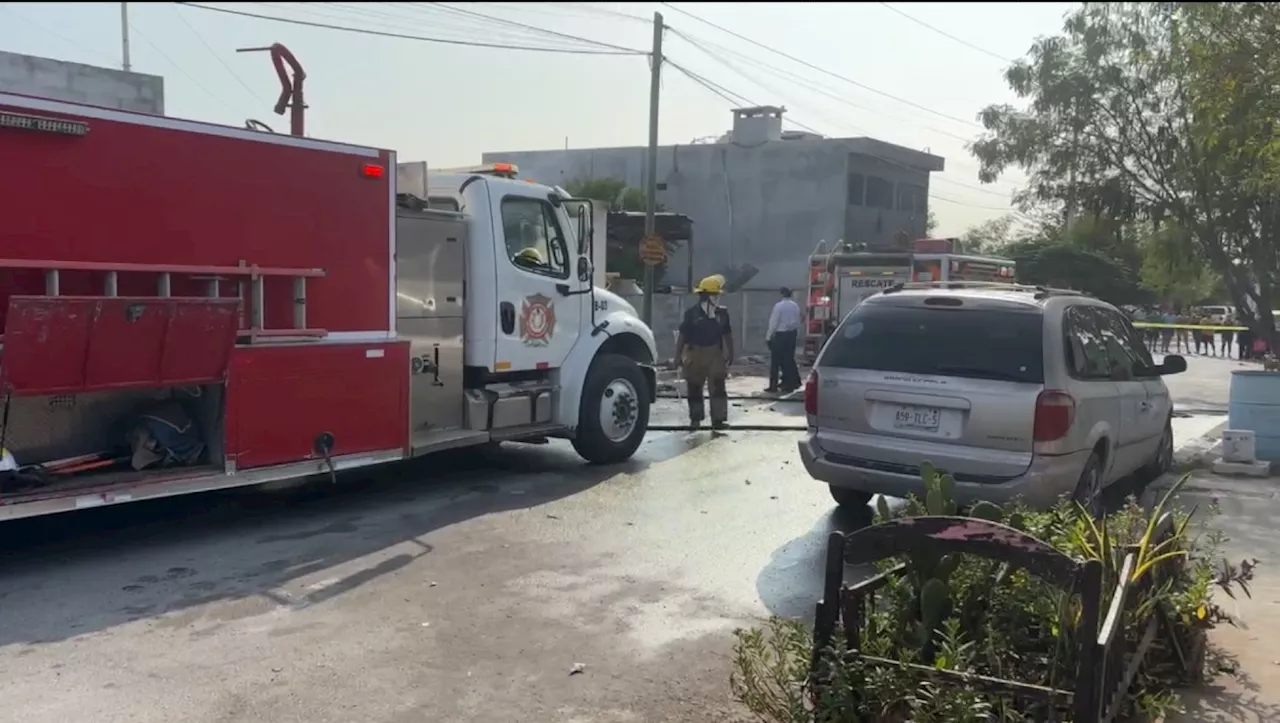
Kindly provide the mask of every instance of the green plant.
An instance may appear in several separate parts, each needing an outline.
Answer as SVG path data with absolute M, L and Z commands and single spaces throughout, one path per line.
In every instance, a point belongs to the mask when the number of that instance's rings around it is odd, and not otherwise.
M 1053 717 L 1044 706 L 937 681 L 907 664 L 921 663 L 934 668 L 1061 688 L 1071 688 L 1081 638 L 1092 639 L 1097 633 L 1079 629 L 1082 605 L 1078 594 L 1067 593 L 1010 564 L 966 556 L 914 554 L 906 558 L 908 574 L 895 577 L 877 592 L 874 606 L 866 606 L 860 654 L 895 662 L 899 665 L 870 665 L 862 657 L 845 655 L 843 631 L 837 631 L 832 647 L 821 653 L 821 678 L 811 682 L 812 637 L 806 623 L 771 620 L 764 628 L 740 631 L 734 650 L 733 694 L 761 720 L 770 723 L 902 723 L 1045 720 Z M 1045 542 L 1076 559 L 1103 562 L 1105 598 L 1115 589 L 1126 554 L 1135 554 L 1132 601 L 1123 631 L 1126 649 L 1134 650 L 1152 615 L 1168 617 L 1125 701 L 1126 710 L 1162 715 L 1178 708 L 1176 688 L 1187 681 L 1180 660 L 1203 649 L 1207 630 L 1232 620 L 1213 600 L 1215 591 L 1248 593 L 1256 560 L 1230 566 L 1218 557 L 1222 536 L 1217 533 L 1193 534 L 1189 523 L 1194 513 L 1177 509 L 1174 497 L 1186 480 L 1182 480 L 1148 512 L 1133 499 L 1101 520 L 1095 520 L 1077 504 L 1064 502 L 1048 510 L 1031 510 L 1019 505 L 976 504 L 966 512 L 970 517 L 1006 524 Z M 903 517 L 955 515 L 954 479 L 924 464 L 925 495 L 893 511 L 882 500 L 876 504 L 876 524 Z M 877 564 L 882 573 L 904 560 L 889 559 Z M 1173 520 L 1167 528 L 1159 521 L 1167 515 Z

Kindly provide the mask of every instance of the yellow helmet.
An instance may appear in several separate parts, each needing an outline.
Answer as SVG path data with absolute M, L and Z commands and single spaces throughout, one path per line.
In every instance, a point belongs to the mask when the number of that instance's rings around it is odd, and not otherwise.
M 722 291 L 725 281 L 722 275 L 717 274 L 702 279 L 694 290 L 695 293 L 706 294 L 719 295 Z
M 543 264 L 544 260 L 541 253 L 537 248 L 531 247 L 526 247 L 516 254 L 515 259 L 539 265 Z

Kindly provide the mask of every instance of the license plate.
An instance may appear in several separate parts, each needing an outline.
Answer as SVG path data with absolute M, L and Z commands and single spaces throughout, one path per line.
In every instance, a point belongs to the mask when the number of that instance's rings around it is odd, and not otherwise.
M 914 407 L 898 407 L 895 412 L 893 420 L 894 427 L 899 429 L 936 432 L 940 424 L 941 409 L 936 408 Z

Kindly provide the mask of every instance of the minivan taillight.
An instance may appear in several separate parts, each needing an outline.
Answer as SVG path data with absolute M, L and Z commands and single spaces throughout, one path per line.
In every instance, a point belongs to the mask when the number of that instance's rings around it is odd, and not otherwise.
M 1058 440 L 1066 436 L 1074 421 L 1075 400 L 1066 392 L 1051 390 L 1044 390 L 1038 395 L 1035 409 L 1033 439 L 1037 442 L 1049 442 Z
M 804 410 L 807 415 L 817 415 L 818 411 L 818 375 L 815 368 L 808 376 L 804 389 Z

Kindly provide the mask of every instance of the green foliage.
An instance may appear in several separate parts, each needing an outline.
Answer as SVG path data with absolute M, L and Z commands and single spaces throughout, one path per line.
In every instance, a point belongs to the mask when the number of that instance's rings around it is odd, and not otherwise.
M 1274 29 L 1280 26 L 1280 5 L 1260 3 L 1083 3 L 1066 18 L 1062 34 L 1038 40 L 1025 58 L 1011 65 L 1005 78 L 1024 106 L 989 105 L 980 116 L 987 133 L 969 148 L 981 164 L 980 179 L 990 183 L 1012 166 L 1024 169 L 1031 180 L 1024 197 L 1069 208 L 1075 217 L 1099 219 L 1123 227 L 1146 223 L 1153 229 L 1173 225 L 1192 240 L 1199 254 L 1190 257 L 1212 269 L 1246 322 L 1274 343 L 1274 324 L 1269 310 L 1276 307 L 1280 244 L 1280 143 L 1274 130 L 1280 111 L 1280 44 Z M 1186 299 L 1217 282 L 1170 257 L 1149 263 L 1126 264 L 1150 289 Z M 1156 239 L 1143 254 L 1161 254 L 1169 239 Z M 1261 310 L 1255 320 L 1249 309 Z
M 937 231 L 938 223 L 934 210 L 928 210 L 926 218 L 926 235 L 931 236 Z
M 970 228 L 960 237 L 964 253 L 976 254 L 999 255 L 1005 247 L 1014 241 L 1014 236 L 1016 217 L 1010 214 L 986 221 Z
M 644 191 L 628 186 L 624 181 L 613 178 L 579 178 L 568 182 L 564 188 L 575 198 L 586 198 L 604 203 L 611 212 L 641 212 L 646 210 L 646 197 Z M 606 270 L 618 274 L 623 278 L 638 280 L 644 277 L 644 265 L 639 256 L 638 238 L 635 243 L 615 244 L 610 246 L 606 255 Z M 656 270 L 656 279 L 660 281 L 666 266 L 661 264 Z M 668 242 L 668 253 L 674 251 L 679 245 L 674 242 Z M 661 204 L 657 204 L 655 211 L 661 212 L 665 209 Z M 597 243 L 606 241 L 597 238 Z
M 587 198 L 607 204 L 610 211 L 620 211 L 638 212 L 646 210 L 646 199 L 643 191 L 629 186 L 623 181 L 612 178 L 583 178 L 570 181 L 564 188 L 573 196 L 579 198 Z M 657 210 L 662 210 L 660 203 Z
M 892 578 L 866 609 L 860 654 L 904 663 L 899 666 L 878 666 L 844 655 L 844 634 L 837 630 L 834 647 L 824 652 L 818 686 L 811 679 L 812 636 L 807 623 L 774 618 L 763 628 L 737 631 L 731 692 L 760 720 L 769 723 L 1019 722 L 1052 718 L 1044 707 L 983 692 L 980 687 L 939 685 L 905 663 L 922 663 L 939 669 L 1070 689 L 1081 635 L 1091 641 L 1097 632 L 1080 630 L 1081 600 L 1019 569 L 986 559 L 946 555 L 938 559 L 908 559 L 908 574 Z M 1232 620 L 1212 599 L 1215 588 L 1233 596 L 1233 587 L 1247 591 L 1255 560 L 1234 567 L 1219 562 L 1220 533 L 1193 535 L 1188 525 L 1193 514 L 1172 508 L 1176 485 L 1149 515 L 1134 500 L 1099 522 L 1074 503 L 1064 502 L 1047 511 L 1031 511 L 1019 505 L 975 504 L 968 515 L 1013 526 L 1077 559 L 1101 559 L 1105 570 L 1103 610 L 1109 603 L 1127 552 L 1134 551 L 1137 561 L 1132 581 L 1140 582 L 1160 565 L 1160 585 L 1138 585 L 1136 602 L 1125 617 L 1124 637 L 1132 650 L 1157 606 L 1173 619 L 1172 639 L 1163 627 L 1127 697 L 1127 709 L 1154 715 L 1171 712 L 1179 707 L 1174 690 L 1187 682 L 1176 662 L 1173 642 L 1189 651 L 1212 626 Z M 878 502 L 874 523 L 921 515 L 955 515 L 954 480 L 926 465 L 921 472 L 926 484 L 926 500 L 911 499 L 896 511 Z M 1176 519 L 1172 534 L 1157 540 L 1157 521 L 1167 511 Z M 891 559 L 878 564 L 885 572 L 900 561 Z

